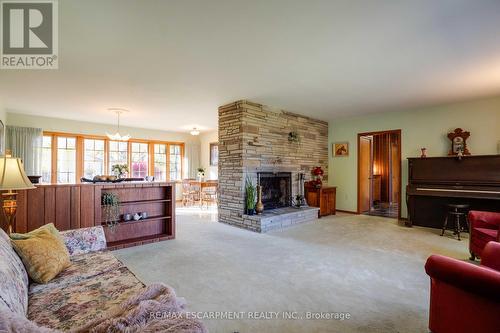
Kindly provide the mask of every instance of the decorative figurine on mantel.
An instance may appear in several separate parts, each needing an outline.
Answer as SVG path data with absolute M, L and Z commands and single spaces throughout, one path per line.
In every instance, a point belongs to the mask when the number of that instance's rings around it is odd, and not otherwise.
M 460 128 L 456 128 L 453 132 L 448 133 L 447 137 L 451 140 L 451 148 L 448 154 L 450 156 L 454 156 L 471 155 L 468 150 L 466 141 L 470 136 L 470 132 L 464 131 Z
M 423 147 L 422 149 L 421 147 L 421 156 L 419 157 L 423 158 L 426 158 L 427 156 L 427 148 Z

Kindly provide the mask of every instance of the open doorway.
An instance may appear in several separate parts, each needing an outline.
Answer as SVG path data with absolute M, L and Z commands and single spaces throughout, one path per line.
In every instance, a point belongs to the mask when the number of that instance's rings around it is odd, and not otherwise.
M 397 218 L 401 218 L 401 130 L 391 130 L 378 132 L 358 133 L 358 214 L 364 214 Z

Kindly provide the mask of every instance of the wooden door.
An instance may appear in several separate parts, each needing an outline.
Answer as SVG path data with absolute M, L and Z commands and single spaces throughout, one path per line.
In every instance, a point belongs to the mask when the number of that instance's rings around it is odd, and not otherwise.
M 372 141 L 370 137 L 359 137 L 359 171 L 359 189 L 358 193 L 359 209 L 359 213 L 366 212 L 370 210 L 370 204 L 371 176 L 371 153 Z

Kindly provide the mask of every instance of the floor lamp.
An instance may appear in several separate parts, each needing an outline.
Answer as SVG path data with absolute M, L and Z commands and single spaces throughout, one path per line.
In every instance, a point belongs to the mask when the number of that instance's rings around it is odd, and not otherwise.
M 8 191 L 2 194 L 2 206 L 7 222 L 7 231 L 9 235 L 12 233 L 17 209 L 17 201 L 16 197 L 17 195 L 16 190 L 26 190 L 35 188 L 26 175 L 24 169 L 21 159 L 12 157 L 9 155 L 0 158 L 0 191 Z

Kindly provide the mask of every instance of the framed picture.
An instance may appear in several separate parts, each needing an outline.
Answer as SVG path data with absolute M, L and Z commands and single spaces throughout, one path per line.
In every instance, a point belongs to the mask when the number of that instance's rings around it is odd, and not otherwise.
M 2 121 L 0 119 L 0 155 L 5 155 L 5 134 L 4 125 Z
M 345 157 L 349 155 L 349 143 L 347 142 L 342 142 L 340 143 L 333 143 L 332 146 L 332 153 L 334 157 Z
M 218 166 L 218 158 L 219 154 L 218 149 L 218 143 L 210 143 L 210 166 Z

